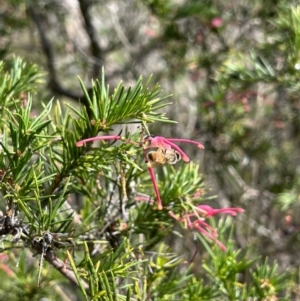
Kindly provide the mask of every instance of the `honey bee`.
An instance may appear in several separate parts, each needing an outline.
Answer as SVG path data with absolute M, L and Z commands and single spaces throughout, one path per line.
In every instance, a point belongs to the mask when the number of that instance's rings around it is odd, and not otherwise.
M 164 149 L 160 147 L 159 147 L 155 150 L 151 151 L 147 153 L 147 156 L 151 162 L 153 166 L 161 166 L 165 164 L 175 164 L 179 161 L 181 160 L 181 156 L 179 152 L 171 148 L 172 149 Z

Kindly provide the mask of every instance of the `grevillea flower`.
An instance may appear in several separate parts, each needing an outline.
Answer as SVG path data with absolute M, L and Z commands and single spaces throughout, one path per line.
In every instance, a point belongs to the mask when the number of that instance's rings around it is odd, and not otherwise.
M 196 145 L 199 149 L 204 149 L 204 146 L 200 143 L 196 141 L 186 139 L 176 138 L 167 138 L 160 136 L 148 136 L 144 141 L 147 146 L 143 149 L 146 149 L 144 150 L 157 148 L 162 150 L 166 153 L 168 151 L 172 149 L 178 152 L 180 155 L 183 161 L 188 162 L 190 161 L 189 157 L 185 154 L 181 148 L 180 148 L 175 144 L 172 142 L 179 142 L 192 144 Z M 163 208 L 162 201 L 160 197 L 159 191 L 155 176 L 154 171 L 152 167 L 152 163 L 148 160 L 146 153 L 144 153 L 147 164 L 147 165 L 149 172 L 154 188 L 157 199 L 158 205 L 158 209 L 160 210 Z
M 189 157 L 183 152 L 181 148 L 180 148 L 175 144 L 172 142 L 179 142 L 192 144 L 196 145 L 199 149 L 204 149 L 204 146 L 200 143 L 199 142 L 187 139 L 175 138 L 167 138 L 160 136 L 149 136 L 151 137 L 146 137 L 145 142 L 149 142 L 149 145 L 145 148 L 161 148 L 165 150 L 173 149 L 177 151 L 181 156 L 183 161 L 188 162 L 190 161 Z
M 191 213 L 187 213 L 180 217 L 176 216 L 172 211 L 169 211 L 169 215 L 176 220 L 184 223 L 186 227 L 192 230 L 195 230 L 201 233 L 208 238 L 213 241 L 224 251 L 226 250 L 226 247 L 217 239 L 218 235 L 217 231 L 211 226 L 205 222 L 205 218 L 208 218 L 217 214 L 224 213 L 234 216 L 245 211 L 241 208 L 229 208 L 215 209 L 207 205 L 199 205 L 195 207 L 195 211 Z
M 167 138 L 160 136 L 146 136 L 142 142 L 142 148 L 143 146 L 145 160 L 147 164 L 148 169 L 157 199 L 158 204 L 158 208 L 160 211 L 163 207 L 162 203 L 152 164 L 156 162 L 151 162 L 151 158 L 147 155 L 146 151 L 153 149 L 160 149 L 160 157 L 165 155 L 172 150 L 176 151 L 181 157 L 184 162 L 189 162 L 190 160 L 188 156 L 184 153 L 182 149 L 177 146 L 174 142 L 178 142 L 187 143 L 195 145 L 200 149 L 204 149 L 204 146 L 199 142 L 187 139 L 173 138 Z M 129 140 L 124 137 L 116 135 L 112 135 L 110 136 L 98 136 L 81 140 L 76 143 L 76 146 L 79 147 L 83 146 L 85 143 L 97 141 L 102 140 L 119 140 L 136 145 L 139 144 L 130 140 Z M 167 164 L 168 161 L 161 161 Z
M 236 216 L 237 214 L 238 213 L 243 213 L 244 211 L 244 209 L 240 208 L 227 208 L 215 209 L 207 205 L 200 205 L 196 206 L 196 211 L 200 216 L 205 218 L 213 216 L 217 214 L 224 213 L 231 214 L 229 215 Z

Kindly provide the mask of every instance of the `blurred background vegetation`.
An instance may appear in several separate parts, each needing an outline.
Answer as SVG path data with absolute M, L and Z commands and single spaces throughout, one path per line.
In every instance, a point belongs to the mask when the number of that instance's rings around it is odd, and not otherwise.
M 260 256 L 263 260 L 268 257 L 270 262 L 277 261 L 279 271 L 296 271 L 300 263 L 299 254 L 300 138 L 300 8 L 298 1 L 288 0 L 265 1 L 261 0 L 201 0 L 130 0 L 126 1 L 80 0 L 0 1 L 0 57 L 8 66 L 15 55 L 38 65 L 44 73 L 44 82 L 36 92 L 33 108 L 38 112 L 42 106 L 38 100 L 50 99 L 54 96 L 62 102 L 89 104 L 77 81 L 78 75 L 89 89 L 92 79 L 101 78 L 101 67 L 105 69 L 106 82 L 114 89 L 121 79 L 127 85 L 135 84 L 141 75 L 146 78 L 153 73 L 153 83 L 159 82 L 165 95 L 171 94 L 172 105 L 163 110 L 169 118 L 178 121 L 178 124 L 166 124 L 150 127 L 152 133 L 169 137 L 179 137 L 201 141 L 205 146 L 205 153 L 184 147 L 194 162 L 199 163 L 207 189 L 207 196 L 217 196 L 208 202 L 213 207 L 243 207 L 246 213 L 242 218 L 238 218 L 232 237 L 237 248 L 250 248 L 251 259 Z M 195 260 L 195 271 L 200 266 L 203 258 L 200 254 Z M 183 252 L 189 252 L 193 245 L 192 238 L 189 245 L 180 247 Z M 299 291 L 294 290 L 293 300 L 300 300 Z M 170 238 L 169 244 L 176 244 L 178 240 Z M 200 246 L 200 253 L 205 254 L 204 248 Z

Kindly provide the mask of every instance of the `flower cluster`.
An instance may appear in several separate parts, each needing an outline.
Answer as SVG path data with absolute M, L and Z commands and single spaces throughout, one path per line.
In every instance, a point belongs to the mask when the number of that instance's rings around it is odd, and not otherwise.
M 141 145 L 143 149 L 145 159 L 154 189 L 157 200 L 157 206 L 159 210 L 163 210 L 163 206 L 158 187 L 154 172 L 153 167 L 158 165 L 173 164 L 182 159 L 185 163 L 191 161 L 184 151 L 173 142 L 189 143 L 195 145 L 200 149 L 204 149 L 204 146 L 200 143 L 196 141 L 186 139 L 174 138 L 167 138 L 160 136 L 146 136 L 143 140 Z M 234 216 L 245 211 L 241 208 L 231 208 L 215 209 L 207 205 L 197 205 L 192 213 L 185 213 L 183 216 L 179 217 L 171 211 L 168 212 L 170 216 L 179 222 L 183 222 L 186 227 L 192 230 L 196 230 L 216 243 L 222 250 L 226 250 L 226 247 L 217 239 L 218 235 L 217 231 L 204 220 L 218 214 L 225 213 Z M 82 140 L 76 143 L 76 147 L 81 147 L 86 143 L 101 140 L 120 140 L 126 143 L 137 145 L 137 143 L 129 140 L 121 136 L 113 135 L 109 136 L 98 136 Z M 193 196 L 196 197 L 197 193 Z
M 160 163 L 160 165 L 167 164 L 174 164 L 179 160 L 173 160 L 177 153 L 184 162 L 189 162 L 190 160 L 188 156 L 175 144 L 172 142 L 179 142 L 188 143 L 196 145 L 200 149 L 204 149 L 204 146 L 199 142 L 186 139 L 172 138 L 167 138 L 159 136 L 148 136 L 143 139 L 142 144 L 143 149 L 145 158 L 151 179 L 157 199 L 158 207 L 159 211 L 163 208 L 162 201 L 160 196 L 158 187 L 152 165 L 155 165 L 155 163 Z M 76 145 L 78 147 L 82 147 L 85 143 L 97 141 L 102 140 L 120 140 L 129 143 L 136 144 L 135 142 L 128 140 L 122 136 L 114 135 L 108 136 L 98 136 L 90 138 L 85 139 L 77 142 Z M 148 156 L 147 150 L 155 150 L 150 152 L 152 156 Z M 158 150 L 155 156 L 153 155 Z

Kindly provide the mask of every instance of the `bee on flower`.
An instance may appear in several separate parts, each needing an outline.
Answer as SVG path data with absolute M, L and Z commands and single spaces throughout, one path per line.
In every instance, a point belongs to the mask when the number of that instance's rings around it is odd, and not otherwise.
M 189 162 L 190 160 L 180 147 L 173 142 L 187 143 L 192 144 L 203 150 L 204 146 L 199 142 L 191 140 L 178 138 L 167 138 L 160 136 L 154 136 L 150 135 L 143 138 L 142 142 L 142 146 L 144 153 L 145 159 L 154 189 L 157 200 L 157 206 L 159 210 L 163 210 L 163 206 L 154 172 L 152 167 L 161 166 L 167 164 L 175 164 L 182 159 L 185 162 Z M 85 144 L 91 142 L 105 140 L 120 140 L 126 143 L 137 144 L 129 140 L 122 136 L 114 135 L 109 136 L 98 136 L 81 140 L 76 143 L 76 147 L 81 147 Z

